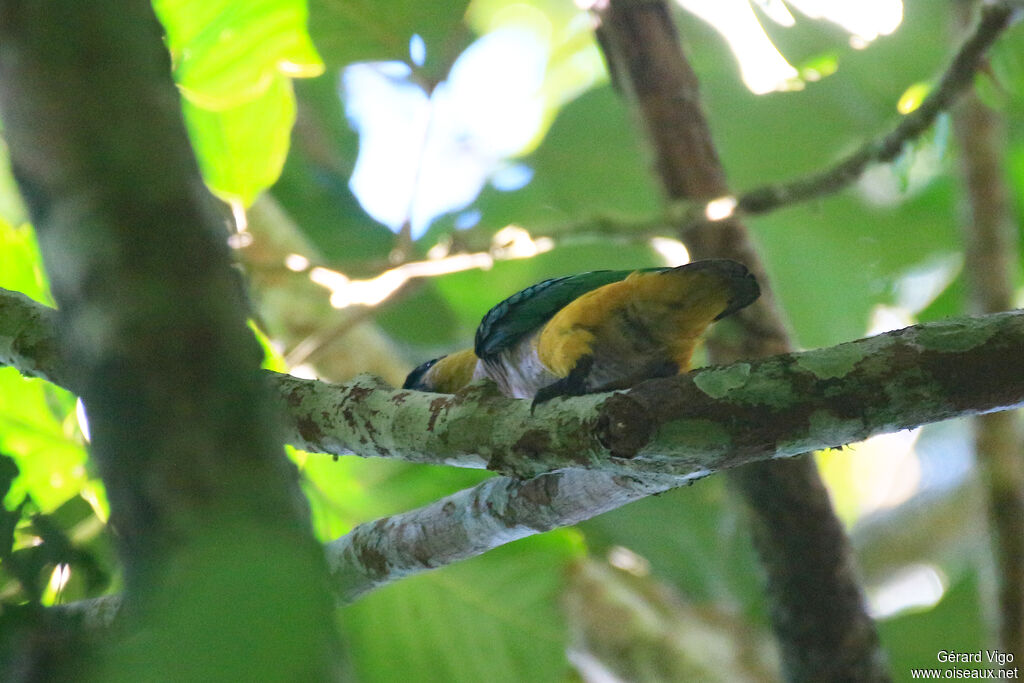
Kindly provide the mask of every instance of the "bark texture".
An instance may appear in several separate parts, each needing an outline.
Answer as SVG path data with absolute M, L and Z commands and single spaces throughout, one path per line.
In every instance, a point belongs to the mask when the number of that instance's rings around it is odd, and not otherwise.
M 959 160 L 965 203 L 963 226 L 964 250 L 964 273 L 967 283 L 969 309 L 980 314 L 1013 309 L 1016 263 L 1019 256 L 1013 201 L 1005 167 L 1007 142 L 1003 116 L 984 105 L 972 91 L 953 110 L 954 131 L 959 148 Z M 973 424 L 975 448 L 982 481 L 986 490 L 989 524 L 996 565 L 998 601 L 997 619 L 1000 648 L 1004 651 L 1024 655 L 1024 445 L 1019 413 L 1006 412 L 978 417 Z M 954 6 L 960 26 L 968 25 L 978 4 L 972 0 L 956 0 Z M 992 9 L 985 7 L 983 17 L 992 14 Z
M 274 639 L 287 623 L 301 657 L 276 659 L 264 673 L 273 678 L 320 680 L 334 676 L 337 655 L 323 557 L 311 534 L 294 466 L 286 460 L 266 381 L 259 373 L 260 350 L 246 324 L 246 306 L 239 280 L 230 267 L 224 222 L 201 178 L 188 141 L 161 29 L 147 0 L 117 3 L 1 1 L 0 6 L 0 108 L 14 173 L 32 216 L 59 312 L 51 319 L 57 333 L 56 353 L 37 356 L 36 374 L 60 356 L 65 379 L 84 400 L 91 424 L 91 457 L 105 482 L 125 580 L 126 638 L 107 648 L 108 664 L 126 678 L 174 664 L 185 679 L 216 665 L 223 676 L 247 679 L 255 664 L 241 655 L 242 634 Z M 30 352 L 40 341 L 22 333 L 8 352 Z M 235 567 L 244 565 L 247 590 L 239 592 Z M 238 623 L 240 609 L 249 623 Z
M 889 680 L 874 624 L 867 613 L 848 542 L 812 459 L 804 458 L 778 463 L 762 462 L 730 473 L 730 481 L 747 505 L 753 539 L 767 577 L 767 592 L 773 628 L 780 647 L 785 676 L 791 680 Z M 599 14 L 598 35 L 616 85 L 634 102 L 656 159 L 655 172 L 668 200 L 704 203 L 731 194 L 700 103 L 698 80 L 683 52 L 667 3 L 662 0 L 611 0 Z M 743 262 L 758 277 L 764 295 L 736 318 L 741 330 L 731 336 L 716 334 L 707 345 L 715 362 L 762 357 L 792 348 L 759 257 L 742 224 L 734 217 L 722 221 L 686 220 L 680 226 L 680 237 L 694 258 L 726 257 Z

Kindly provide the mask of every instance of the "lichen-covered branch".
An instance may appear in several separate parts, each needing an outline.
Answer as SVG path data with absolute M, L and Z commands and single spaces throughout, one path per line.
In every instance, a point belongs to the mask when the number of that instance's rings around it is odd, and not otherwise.
M 1002 115 L 984 105 L 972 91 L 953 110 L 954 131 L 958 145 L 961 175 L 968 212 L 963 227 L 965 248 L 964 271 L 971 310 L 982 314 L 1005 310 L 1013 306 L 1016 262 L 1019 254 L 1012 196 L 1006 173 L 1006 133 Z M 1024 456 L 1020 415 L 1012 411 L 978 417 L 973 424 L 977 460 L 988 503 L 988 517 L 994 550 L 998 590 L 998 626 L 1000 647 L 1007 652 L 1024 652 Z M 954 10 L 963 25 L 977 3 L 972 0 L 956 0 Z M 992 9 L 982 8 L 986 16 Z
M 628 503 L 684 484 L 696 478 L 649 475 L 638 477 L 621 476 L 604 472 L 568 469 L 523 480 L 507 477 L 496 477 L 417 509 L 362 524 L 325 547 L 336 593 L 341 601 L 348 602 L 381 585 L 478 555 L 506 543 L 559 527 L 572 525 Z
M 879 433 L 915 427 L 928 422 L 1007 408 L 1024 403 L 1024 311 L 920 325 L 824 349 L 700 369 L 687 375 L 645 382 L 624 393 L 600 394 L 550 403 L 531 415 L 529 402 L 504 398 L 483 383 L 455 396 L 386 389 L 366 380 L 337 386 L 280 375 L 276 382 L 291 422 L 290 442 L 308 451 L 388 457 L 490 469 L 523 477 L 568 467 L 600 470 L 623 475 L 664 474 L 691 476 L 768 458 L 792 456 L 810 450 L 843 445 Z
M 1024 404 L 1024 313 L 1020 311 L 918 326 L 825 349 L 697 370 L 689 375 L 644 383 L 629 392 L 588 396 L 550 403 L 531 415 L 528 401 L 508 399 L 482 384 L 456 396 L 391 389 L 367 378 L 339 386 L 270 373 L 289 425 L 288 441 L 311 452 L 390 457 L 471 467 L 486 467 L 531 478 L 497 477 L 422 508 L 361 525 L 327 548 L 334 588 L 347 601 L 383 583 L 469 557 L 524 536 L 581 521 L 624 504 L 729 467 L 773 457 L 793 456 L 809 449 L 839 445 L 875 434 L 957 416 Z M 0 306 L 25 320 L 45 320 L 52 310 L 0 289 Z M 46 350 L 54 340 L 26 325 L 12 325 L 40 341 L 31 348 Z M 41 367 L 23 355 L 9 354 L 2 359 L 16 367 Z M 48 379 L 59 366 L 36 373 Z M 11 340 L 0 336 L 0 347 L 11 348 Z
M 594 395 L 550 402 L 531 413 L 529 401 L 504 398 L 488 383 L 475 384 L 456 396 L 395 389 L 369 377 L 337 385 L 268 372 L 287 421 L 287 442 L 309 452 L 400 458 L 408 461 L 490 469 L 524 478 L 564 468 L 593 469 L 617 475 L 640 476 L 654 474 L 689 477 L 767 458 L 791 456 L 809 450 L 846 444 L 872 435 L 956 417 L 1006 409 L 1024 401 L 1024 311 L 1016 311 L 919 325 L 834 347 L 698 369 L 687 375 L 646 382 L 627 392 Z M 51 380 L 64 376 L 60 364 L 39 363 L 24 350 L 37 351 L 49 359 L 54 340 L 45 329 L 52 310 L 9 290 L 0 290 L 0 309 L 11 314 L 4 321 L 35 342 L 29 348 L 0 333 L 0 349 L 21 348 L 0 357 L 0 361 Z
M 914 328 L 825 350 L 699 371 L 688 377 L 648 382 L 630 392 L 608 396 L 589 407 L 599 413 L 592 423 L 597 441 L 633 464 L 660 464 L 668 474 L 616 474 L 606 470 L 564 469 L 525 480 L 500 476 L 419 509 L 364 524 L 327 547 L 335 588 L 343 600 L 350 600 L 379 585 L 475 555 L 524 536 L 575 523 L 635 500 L 691 481 L 719 469 L 766 457 L 798 454 L 831 442 L 838 445 L 871 421 L 892 430 L 911 426 L 906 417 L 918 410 L 959 411 L 966 401 L 984 400 L 989 409 L 1024 403 L 1024 362 L 1017 353 L 1024 340 L 1024 312 Z M 435 397 L 428 408 L 439 443 L 464 428 L 475 430 L 453 397 Z M 782 441 L 765 438 L 775 420 L 794 419 L 792 438 Z M 404 406 L 420 396 L 390 391 L 381 397 Z M 485 419 L 497 436 L 511 424 Z M 502 448 L 492 439 L 482 450 L 495 453 Z M 380 410 L 368 404 L 367 413 L 351 412 L 351 420 Z M 820 396 L 796 409 L 811 390 Z M 503 413 L 518 402 L 500 399 Z M 1005 371 L 1006 383 L 993 380 Z M 364 386 L 358 393 L 381 391 Z M 967 347 L 988 357 L 984 361 Z M 530 419 L 524 405 L 522 419 Z
M 41 378 L 68 389 L 72 388 L 72 378 L 61 358 L 57 345 L 56 311 L 33 300 L 21 293 L 0 288 L 0 365 L 15 367 L 24 376 Z

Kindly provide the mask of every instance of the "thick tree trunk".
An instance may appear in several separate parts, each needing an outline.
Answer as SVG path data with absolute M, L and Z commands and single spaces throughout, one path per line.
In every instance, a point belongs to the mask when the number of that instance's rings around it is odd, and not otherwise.
M 260 351 L 246 324 L 246 307 L 239 280 L 230 267 L 224 223 L 199 174 L 188 141 L 160 27 L 147 0 L 112 2 L 1 0 L 0 5 L 0 108 L 14 172 L 31 212 L 59 311 L 58 327 L 67 376 L 86 404 L 92 438 L 90 453 L 105 483 L 125 578 L 125 638 L 104 650 L 106 673 L 130 679 L 147 671 L 176 671 L 182 679 L 216 676 L 245 680 L 259 673 L 272 679 L 321 680 L 334 676 L 337 652 L 323 555 L 312 537 L 294 466 L 286 460 L 268 389 L 259 371 Z

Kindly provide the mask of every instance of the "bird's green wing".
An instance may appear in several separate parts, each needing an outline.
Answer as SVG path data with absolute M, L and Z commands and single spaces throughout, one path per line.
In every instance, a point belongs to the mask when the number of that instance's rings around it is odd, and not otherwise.
M 475 352 L 478 357 L 485 360 L 512 346 L 552 318 L 557 312 L 577 298 L 588 292 L 608 284 L 623 280 L 635 270 L 599 270 L 545 280 L 519 291 L 493 307 L 483 318 L 477 330 L 475 340 Z M 646 272 L 668 270 L 668 268 L 641 269 Z

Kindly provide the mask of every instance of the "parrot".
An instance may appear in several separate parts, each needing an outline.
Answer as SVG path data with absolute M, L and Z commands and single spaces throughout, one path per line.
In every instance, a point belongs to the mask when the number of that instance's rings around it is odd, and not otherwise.
M 484 316 L 476 332 L 474 347 L 425 362 L 409 374 L 402 388 L 452 394 L 476 379 L 487 378 L 496 383 L 502 394 L 514 398 L 533 398 L 533 407 L 557 397 L 566 397 L 628 388 L 645 379 L 675 375 L 689 370 L 692 355 L 708 325 L 752 304 L 760 295 L 760 286 L 743 264 L 729 259 L 707 259 L 675 267 L 661 267 L 632 270 L 599 270 L 545 280 L 518 292 L 497 304 Z

